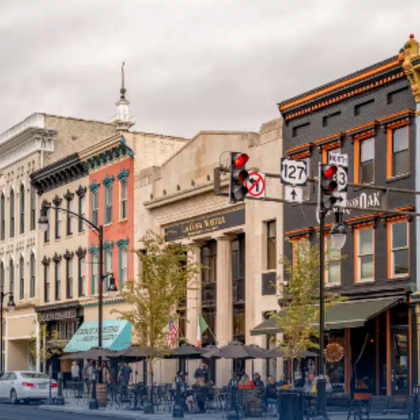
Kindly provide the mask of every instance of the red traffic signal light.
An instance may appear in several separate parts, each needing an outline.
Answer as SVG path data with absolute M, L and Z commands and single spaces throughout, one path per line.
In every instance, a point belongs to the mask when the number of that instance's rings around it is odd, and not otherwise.
M 246 154 L 238 154 L 240 155 L 235 158 L 234 163 L 235 167 L 238 168 L 243 166 L 248 162 L 249 158 L 250 157 Z
M 338 170 L 338 166 L 332 165 L 323 168 L 321 172 L 321 187 L 322 197 L 321 204 L 324 208 L 329 209 L 333 207 L 337 200 L 337 199 L 334 195 L 338 188 L 338 184 L 336 178 L 336 174 Z
M 324 172 L 324 178 L 329 179 L 333 177 L 337 172 L 338 170 L 337 166 L 333 165 L 331 166 L 329 166 Z

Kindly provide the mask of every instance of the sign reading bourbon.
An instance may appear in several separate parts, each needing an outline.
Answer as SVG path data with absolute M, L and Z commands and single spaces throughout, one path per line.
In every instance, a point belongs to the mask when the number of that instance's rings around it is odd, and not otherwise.
M 233 211 L 192 220 L 180 224 L 165 228 L 165 235 L 166 241 L 171 241 L 195 236 L 213 232 L 241 225 L 245 224 L 245 209 L 242 209 Z

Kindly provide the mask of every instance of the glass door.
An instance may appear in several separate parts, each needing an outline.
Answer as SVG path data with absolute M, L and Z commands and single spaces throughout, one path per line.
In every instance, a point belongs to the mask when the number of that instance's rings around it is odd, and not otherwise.
M 392 329 L 392 356 L 391 383 L 392 395 L 409 395 L 409 368 L 408 363 L 409 359 L 408 332 L 407 328 Z

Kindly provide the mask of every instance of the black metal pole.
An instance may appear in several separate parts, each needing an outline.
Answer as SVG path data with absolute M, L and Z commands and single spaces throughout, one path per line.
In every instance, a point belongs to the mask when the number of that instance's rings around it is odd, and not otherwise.
M 95 410 L 99 408 L 99 405 L 96 396 L 96 374 L 93 374 L 93 379 L 94 380 L 90 381 L 91 394 L 91 398 L 89 400 L 89 409 L 93 409 Z
M 184 411 L 180 401 L 181 397 L 181 379 L 179 375 L 176 378 L 176 387 L 175 402 L 172 413 L 172 417 L 175 418 L 180 418 L 184 417 Z
M 236 393 L 237 389 L 237 383 L 236 377 L 234 372 L 233 376 L 234 375 L 231 382 L 231 387 L 230 392 L 231 390 L 230 406 L 229 411 L 227 416 L 227 420 L 239 420 L 239 416 L 237 404 L 237 397 Z
M 65 400 L 63 396 L 63 374 L 64 373 L 60 372 L 58 374 L 58 395 L 56 400 L 56 404 L 59 405 L 65 405 Z
M 103 250 L 103 228 L 101 225 L 99 228 L 99 274 L 98 297 L 98 347 L 102 349 L 102 340 L 103 318 L 103 293 L 104 273 L 104 269 L 103 265 L 104 261 Z M 98 370 L 98 383 L 102 383 L 103 378 L 102 365 L 102 359 L 100 356 L 98 362 L 99 363 Z
M 324 235 L 326 211 L 323 205 L 322 176 L 322 172 L 323 168 L 320 162 L 319 167 L 318 198 L 318 210 L 320 226 L 319 248 L 320 260 L 319 265 L 320 297 L 319 334 L 319 361 L 317 387 L 317 419 L 328 419 L 326 412 L 326 382 L 324 368 L 324 287 L 325 271 L 324 267 L 325 257 L 325 240 Z

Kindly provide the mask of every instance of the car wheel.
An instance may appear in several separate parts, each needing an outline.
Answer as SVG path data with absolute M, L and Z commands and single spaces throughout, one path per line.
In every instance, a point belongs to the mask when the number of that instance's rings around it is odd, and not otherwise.
M 14 405 L 18 404 L 19 401 L 18 400 L 17 394 L 15 390 L 13 389 L 11 392 L 10 397 L 10 401 L 12 405 Z

